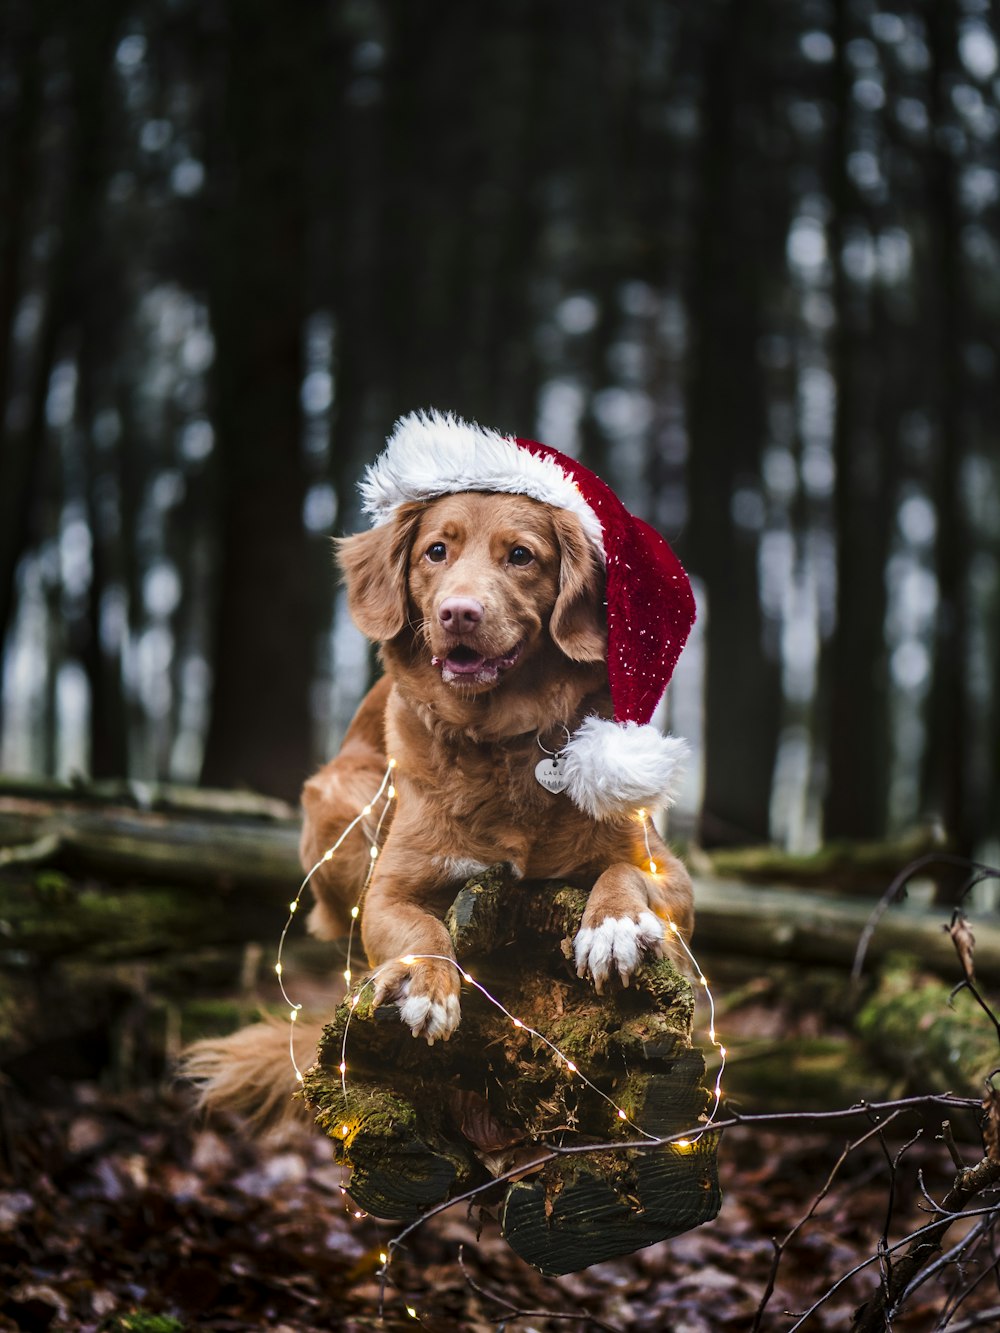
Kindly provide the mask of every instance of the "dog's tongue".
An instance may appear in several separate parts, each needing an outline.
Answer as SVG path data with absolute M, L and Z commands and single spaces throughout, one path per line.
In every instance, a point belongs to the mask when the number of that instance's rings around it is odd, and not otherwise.
M 436 663 L 440 663 L 445 669 L 454 674 L 474 674 L 482 669 L 487 659 L 482 655 L 474 652 L 468 648 L 460 646 L 450 651 L 445 659 L 435 659 Z
M 494 677 L 502 669 L 506 669 L 514 664 L 520 655 L 521 645 L 517 645 L 507 653 L 494 658 L 488 658 L 465 645 L 460 644 L 450 649 L 445 657 L 432 656 L 432 665 L 440 667 L 446 678 L 466 675 L 483 677 L 485 672 Z

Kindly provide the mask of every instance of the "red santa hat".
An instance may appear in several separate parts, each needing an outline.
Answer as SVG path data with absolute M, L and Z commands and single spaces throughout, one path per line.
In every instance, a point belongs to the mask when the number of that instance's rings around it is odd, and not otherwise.
M 605 818 L 641 807 L 669 804 L 688 752 L 685 740 L 665 735 L 650 723 L 695 619 L 695 603 L 687 576 L 665 539 L 627 509 L 607 484 L 577 461 L 541 443 L 502 434 L 450 415 L 431 411 L 405 415 L 396 424 L 382 455 L 368 468 L 360 487 L 365 509 L 375 525 L 390 520 L 401 504 L 468 490 L 525 495 L 576 514 L 606 569 L 608 673 L 614 718 L 589 717 L 579 726 L 558 758 L 567 794 L 579 807 L 594 818 Z

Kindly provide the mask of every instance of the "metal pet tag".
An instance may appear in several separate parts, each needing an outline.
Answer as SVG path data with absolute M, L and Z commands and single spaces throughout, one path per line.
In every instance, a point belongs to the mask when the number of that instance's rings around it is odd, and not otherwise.
M 563 792 L 568 784 L 568 779 L 559 765 L 558 758 L 554 757 L 541 760 L 534 769 L 536 780 L 547 790 L 551 793 L 556 794 Z

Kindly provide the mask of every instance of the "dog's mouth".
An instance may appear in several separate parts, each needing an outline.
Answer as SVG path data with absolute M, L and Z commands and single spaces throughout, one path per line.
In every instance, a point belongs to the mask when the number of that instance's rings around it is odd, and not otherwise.
M 511 668 L 520 658 L 524 645 L 523 640 L 501 656 L 487 657 L 464 644 L 459 644 L 449 649 L 444 656 L 433 655 L 430 662 L 441 669 L 442 679 L 447 683 L 457 682 L 485 684 L 494 683 L 501 672 Z

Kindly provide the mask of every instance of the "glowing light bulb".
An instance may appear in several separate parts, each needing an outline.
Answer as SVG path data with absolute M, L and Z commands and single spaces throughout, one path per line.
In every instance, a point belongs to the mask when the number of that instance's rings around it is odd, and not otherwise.
M 289 903 L 289 912 L 293 913 L 297 910 L 298 904 L 298 900 L 294 900 Z
M 343 974 L 345 981 L 349 984 L 351 980 L 352 974 L 351 970 L 349 968 L 344 970 Z
M 377 846 L 373 845 L 370 848 L 370 857 L 374 860 L 378 855 L 378 850 Z
M 649 863 L 649 867 L 650 873 L 657 874 L 657 866 L 655 862 L 651 859 Z
M 409 966 L 413 964 L 417 959 L 412 955 L 407 955 L 398 960 L 405 966 Z
M 566 1062 L 567 1069 L 572 1073 L 578 1072 L 575 1064 L 572 1061 L 568 1060 Z
M 623 1109 L 619 1108 L 617 1112 L 618 1118 L 624 1121 L 627 1117 L 626 1113 Z
M 342 1061 L 338 1067 L 339 1071 L 342 1075 L 346 1073 L 347 1068 L 346 1063 Z
M 356 905 L 351 908 L 351 915 L 352 919 L 357 919 L 360 911 L 359 907 Z
M 279 978 L 282 975 L 283 967 L 280 961 L 275 964 L 274 971 Z

